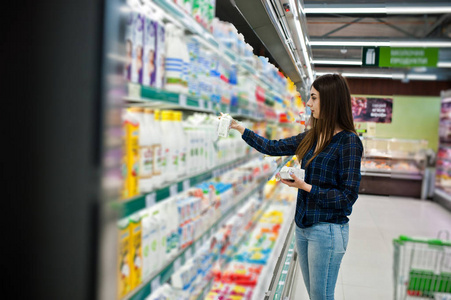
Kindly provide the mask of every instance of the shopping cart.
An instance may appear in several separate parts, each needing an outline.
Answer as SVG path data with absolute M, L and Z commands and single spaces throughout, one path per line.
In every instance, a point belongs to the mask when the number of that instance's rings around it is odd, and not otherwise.
M 449 232 L 447 240 L 439 240 L 441 233 L 439 233 L 438 239 L 419 239 L 402 236 L 394 240 L 394 300 L 407 299 L 424 299 L 451 300 L 451 241 L 449 241 Z

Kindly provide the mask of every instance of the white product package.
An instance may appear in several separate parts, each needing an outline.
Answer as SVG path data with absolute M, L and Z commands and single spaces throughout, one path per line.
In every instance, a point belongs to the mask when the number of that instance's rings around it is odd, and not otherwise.
M 302 180 L 304 180 L 305 175 L 305 171 L 306 170 L 293 167 L 291 167 L 283 166 L 279 173 L 281 179 L 289 180 L 293 180 L 291 176 L 289 175 L 291 174 L 295 175 L 298 178 Z
M 218 132 L 218 136 L 223 137 L 227 137 L 229 133 L 230 128 L 233 118 L 228 114 L 224 114 L 221 118 L 219 124 L 217 134 Z

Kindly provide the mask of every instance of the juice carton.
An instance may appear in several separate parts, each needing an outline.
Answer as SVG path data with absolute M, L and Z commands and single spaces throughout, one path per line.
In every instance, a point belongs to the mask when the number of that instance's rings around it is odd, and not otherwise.
M 141 234 L 142 230 L 140 214 L 136 214 L 130 218 L 130 226 L 129 224 L 130 230 L 130 261 L 132 262 L 131 277 L 130 276 L 131 282 L 131 288 L 133 289 L 137 287 L 141 282 L 142 276 L 141 278 L 142 270 L 142 247 Z
M 124 194 L 125 198 L 129 198 L 139 194 L 138 182 L 139 154 L 139 122 L 136 116 L 137 111 L 136 108 L 131 108 L 127 110 L 127 111 L 124 123 L 125 131 L 125 152 L 126 156 L 125 160 L 126 170 L 127 174 L 125 179 L 126 183 L 126 190 Z
M 118 261 L 118 295 L 120 299 L 132 290 L 130 280 L 130 276 L 132 267 L 132 263 L 130 260 L 130 234 L 129 223 L 128 218 L 127 220 L 123 220 L 118 223 L 119 242 Z

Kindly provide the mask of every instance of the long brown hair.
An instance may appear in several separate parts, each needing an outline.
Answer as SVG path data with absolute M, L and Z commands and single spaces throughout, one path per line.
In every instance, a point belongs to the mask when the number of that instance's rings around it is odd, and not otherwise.
M 299 163 L 306 154 L 321 137 L 321 142 L 318 146 L 312 157 L 306 164 L 307 167 L 313 159 L 329 145 L 333 137 L 336 125 L 346 131 L 356 133 L 353 120 L 351 102 L 351 97 L 348 85 L 345 78 L 338 74 L 327 74 L 317 78 L 313 83 L 313 87 L 319 92 L 320 104 L 320 115 L 318 119 L 311 117 L 310 122 L 312 129 L 310 129 L 299 145 L 296 152 Z

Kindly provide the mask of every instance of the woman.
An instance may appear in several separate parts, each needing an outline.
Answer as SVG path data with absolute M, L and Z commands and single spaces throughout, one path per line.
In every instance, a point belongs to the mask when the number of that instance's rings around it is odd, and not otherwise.
M 334 292 L 340 265 L 348 243 L 349 230 L 348 217 L 357 198 L 361 177 L 360 168 L 363 146 L 355 131 L 352 114 L 351 99 L 349 89 L 346 81 L 342 76 L 335 74 L 327 74 L 316 79 L 312 86 L 310 96 L 307 105 L 311 110 L 313 117 L 311 121 L 312 129 L 293 137 L 279 140 L 268 140 L 258 135 L 233 120 L 231 128 L 239 131 L 246 142 L 257 150 L 265 154 L 274 156 L 287 155 L 296 155 L 305 171 L 305 180 L 303 181 L 293 175 L 294 182 L 282 180 L 284 184 L 298 189 L 298 193 L 295 217 L 296 229 L 296 241 L 301 270 L 311 300 L 334 299 Z

